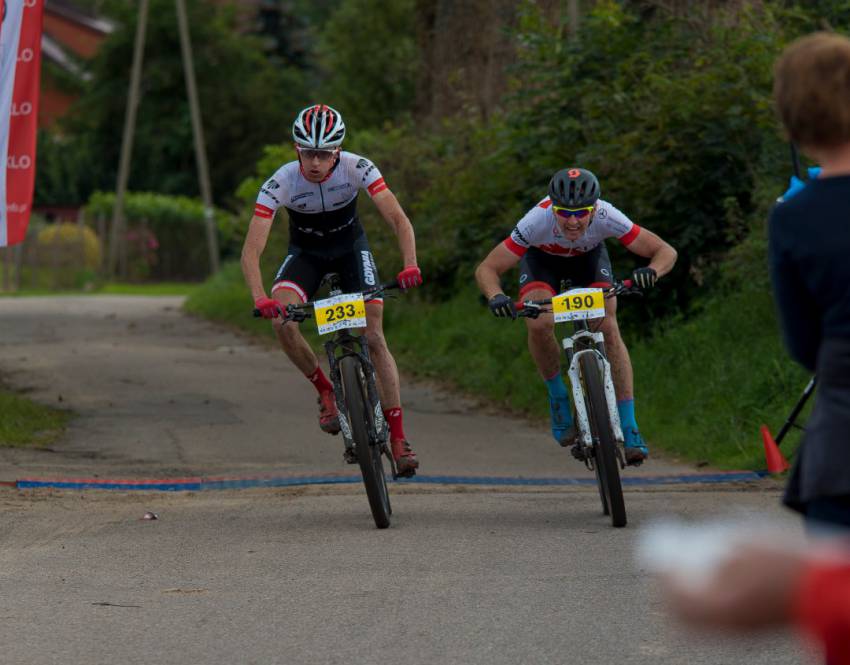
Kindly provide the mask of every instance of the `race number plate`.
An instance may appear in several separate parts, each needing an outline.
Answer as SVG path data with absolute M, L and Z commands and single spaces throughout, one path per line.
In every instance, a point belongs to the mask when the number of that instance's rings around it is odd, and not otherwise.
M 362 294 L 355 293 L 336 296 L 315 302 L 314 306 L 315 316 L 319 334 L 327 334 L 345 328 L 362 328 L 366 326 L 365 302 Z
M 600 318 L 605 316 L 603 290 L 595 288 L 583 288 L 568 291 L 552 298 L 552 309 L 556 323 L 583 319 Z

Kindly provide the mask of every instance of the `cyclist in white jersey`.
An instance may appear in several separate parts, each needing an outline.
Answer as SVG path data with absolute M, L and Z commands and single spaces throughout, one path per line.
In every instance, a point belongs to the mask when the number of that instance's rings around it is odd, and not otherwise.
M 421 272 L 417 266 L 414 228 L 376 166 L 362 156 L 340 150 L 346 128 L 339 113 L 327 105 L 314 105 L 301 111 L 292 126 L 298 159 L 281 166 L 261 188 L 242 252 L 242 269 L 256 306 L 264 317 L 271 319 L 282 347 L 289 358 L 317 388 L 320 428 L 332 434 L 338 434 L 340 426 L 332 385 L 324 373 L 315 354 L 301 334 L 297 323 L 283 323 L 278 314 L 278 307 L 311 300 L 325 274 L 338 272 L 344 292 L 362 292 L 379 284 L 378 271 L 356 209 L 359 189 L 365 189 L 397 237 L 405 268 L 396 277 L 402 289 L 422 284 Z M 382 328 L 382 300 L 377 298 L 366 302 L 366 337 L 377 376 L 380 398 L 390 430 L 391 447 L 400 476 L 413 476 L 419 462 L 404 433 L 397 366 L 386 344 Z M 285 207 L 289 217 L 290 243 L 288 252 L 275 277 L 269 298 L 264 288 L 260 268 L 260 257 L 265 247 L 276 211 Z
M 631 278 L 641 288 L 653 287 L 658 278 L 670 272 L 676 262 L 677 252 L 654 233 L 637 225 L 611 204 L 600 199 L 600 187 L 596 176 L 585 169 L 571 168 L 558 171 L 551 180 L 548 195 L 522 218 L 505 241 L 492 250 L 476 271 L 476 279 L 494 314 L 516 318 L 514 302 L 501 290 L 500 275 L 520 263 L 520 300 L 546 299 L 558 293 L 562 280 L 567 280 L 572 287 L 607 286 L 612 282 L 612 268 L 604 243 L 607 238 L 616 238 L 633 253 L 651 260 L 649 265 L 635 270 Z M 553 437 L 563 446 L 574 445 L 576 436 L 568 394 L 560 368 L 561 353 L 554 335 L 554 319 L 549 313 L 536 319 L 526 319 L 529 350 L 546 385 L 549 396 Z M 634 413 L 633 373 L 628 351 L 619 333 L 616 316 L 616 298 L 606 300 L 606 315 L 599 328 L 604 335 L 618 401 L 618 409 L 625 439 L 626 460 L 631 464 L 640 464 L 648 455 L 648 449 L 640 434 Z

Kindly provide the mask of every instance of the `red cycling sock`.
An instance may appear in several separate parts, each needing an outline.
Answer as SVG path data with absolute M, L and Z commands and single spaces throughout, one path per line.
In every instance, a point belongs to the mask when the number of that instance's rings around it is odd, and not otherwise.
M 313 384 L 316 388 L 319 394 L 329 391 L 333 391 L 333 386 L 321 369 L 321 366 L 317 366 L 316 370 L 311 374 L 306 376 Z
M 383 413 L 388 423 L 390 431 L 390 440 L 392 441 L 407 440 L 403 428 L 402 409 L 399 407 L 384 410 Z

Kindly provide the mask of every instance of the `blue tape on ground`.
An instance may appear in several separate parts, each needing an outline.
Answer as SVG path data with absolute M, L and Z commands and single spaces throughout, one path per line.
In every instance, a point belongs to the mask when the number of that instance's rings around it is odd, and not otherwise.
M 134 491 L 190 491 L 262 488 L 331 484 L 348 484 L 361 482 L 360 476 L 317 475 L 311 476 L 223 478 L 195 481 L 156 482 L 146 481 L 103 481 L 97 482 L 26 479 L 17 481 L 16 485 L 19 489 L 40 488 L 71 489 L 75 490 L 92 489 Z M 594 477 L 560 477 L 536 478 L 485 476 L 419 476 L 409 479 L 400 479 L 396 482 L 404 484 L 465 485 L 490 486 L 592 486 L 597 483 Z M 626 486 L 649 486 L 683 484 L 708 484 L 757 481 L 769 475 L 766 471 L 744 471 L 726 473 L 630 477 L 622 476 L 622 483 Z
M 17 489 L 37 488 L 73 489 L 75 490 L 84 489 L 124 490 L 158 491 L 198 491 L 202 489 L 201 484 L 196 482 L 188 483 L 171 483 L 167 482 L 157 483 L 135 483 L 126 481 L 95 483 L 66 481 L 29 479 L 16 482 Z

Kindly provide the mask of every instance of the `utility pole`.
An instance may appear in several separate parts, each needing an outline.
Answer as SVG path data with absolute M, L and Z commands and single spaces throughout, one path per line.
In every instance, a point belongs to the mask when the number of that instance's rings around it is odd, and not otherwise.
M 215 274 L 219 268 L 219 257 L 217 235 L 205 147 L 202 122 L 199 109 L 193 62 L 191 43 L 184 0 L 175 0 L 180 36 L 181 49 L 189 101 L 199 182 L 204 206 L 204 214 L 208 246 L 210 271 Z
M 568 13 L 568 22 L 569 38 L 571 42 L 575 42 L 578 38 L 580 18 L 579 0 L 568 0 L 568 5 L 567 9 Z
M 123 244 L 125 223 L 124 214 L 124 200 L 126 192 L 136 120 L 136 114 L 139 101 L 140 80 L 144 49 L 148 12 L 149 0 L 140 0 L 130 84 L 123 136 L 117 186 L 109 242 L 108 273 L 110 277 L 115 275 L 120 245 Z

